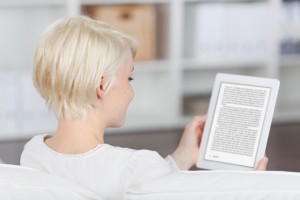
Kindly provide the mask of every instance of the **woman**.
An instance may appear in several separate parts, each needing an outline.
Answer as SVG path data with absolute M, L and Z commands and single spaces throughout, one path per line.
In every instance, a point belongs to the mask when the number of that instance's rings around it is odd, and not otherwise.
M 198 156 L 199 145 L 206 116 L 196 116 L 186 127 L 179 145 L 173 154 L 164 159 L 155 152 L 144 150 L 138 150 L 116 147 L 106 144 L 103 137 L 106 127 L 121 127 L 125 121 L 126 110 L 134 95 L 130 82 L 133 80 L 132 75 L 134 69 L 133 61 L 136 51 L 136 43 L 134 39 L 104 23 L 83 16 L 60 19 L 49 27 L 43 35 L 38 45 L 35 56 L 33 72 L 33 79 L 35 87 L 44 99 L 49 109 L 53 110 L 58 120 L 58 126 L 54 135 L 38 135 L 26 144 L 21 159 L 21 165 L 27 166 L 69 178 L 84 184 L 107 199 L 122 199 L 124 193 L 129 187 L 151 179 L 157 178 L 169 173 L 174 173 L 178 170 L 187 170 L 195 164 Z M 264 170 L 268 160 L 264 158 L 257 169 Z

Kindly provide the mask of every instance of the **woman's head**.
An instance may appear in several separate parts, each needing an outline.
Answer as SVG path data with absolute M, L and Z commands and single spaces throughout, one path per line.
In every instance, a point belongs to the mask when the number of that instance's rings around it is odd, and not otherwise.
M 136 51 L 136 41 L 131 37 L 102 22 L 91 19 L 87 17 L 80 16 L 60 19 L 49 26 L 43 35 L 37 47 L 35 55 L 33 73 L 33 81 L 36 88 L 44 99 L 49 109 L 52 109 L 58 119 L 63 118 L 74 119 L 84 117 L 89 109 L 96 106 L 99 102 L 96 90 L 101 84 L 101 80 L 105 79 L 105 85 L 102 85 L 106 91 L 111 87 L 117 74 L 121 67 L 125 65 L 128 59 L 129 51 L 134 58 Z

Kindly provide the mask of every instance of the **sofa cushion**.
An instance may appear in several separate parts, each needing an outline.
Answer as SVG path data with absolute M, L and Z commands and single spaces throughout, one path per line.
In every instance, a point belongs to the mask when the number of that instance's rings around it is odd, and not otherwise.
M 0 164 L 0 199 L 11 200 L 23 199 L 38 200 L 56 200 L 60 199 L 65 200 L 71 199 L 69 200 L 103 200 L 98 195 L 81 185 L 77 183 L 67 179 L 39 171 L 24 167 L 13 165 L 4 164 Z
M 270 171 L 266 172 L 258 172 L 214 171 L 197 171 L 195 172 L 181 172 L 172 174 L 140 185 L 132 188 L 126 193 L 126 200 L 152 200 L 156 199 L 171 200 L 177 200 L 181 199 L 188 200 L 239 200 L 245 199 L 254 200 L 296 200 L 300 199 L 300 173 L 284 172 L 274 172 Z

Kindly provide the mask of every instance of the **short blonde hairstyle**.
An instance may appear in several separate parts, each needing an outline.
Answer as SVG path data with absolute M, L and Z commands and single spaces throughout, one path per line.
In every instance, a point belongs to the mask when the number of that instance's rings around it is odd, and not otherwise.
M 100 85 L 101 78 L 106 77 L 108 81 L 105 87 L 110 88 L 114 81 L 117 72 L 125 63 L 130 49 L 134 58 L 136 51 L 136 40 L 128 35 L 117 30 L 108 24 L 82 16 L 70 17 L 59 19 L 47 28 L 39 42 L 35 54 L 33 72 L 33 84 L 44 99 L 48 109 L 52 110 L 57 118 L 77 119 L 86 116 L 89 109 L 97 105 L 98 101 L 96 90 Z

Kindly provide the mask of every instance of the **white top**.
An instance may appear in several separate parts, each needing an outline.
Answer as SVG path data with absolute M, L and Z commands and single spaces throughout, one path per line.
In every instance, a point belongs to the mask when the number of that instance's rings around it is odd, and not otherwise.
M 178 170 L 178 168 L 170 155 L 164 160 L 157 152 L 145 150 L 135 150 L 126 148 L 116 147 L 106 144 L 102 144 L 87 152 L 80 154 L 63 154 L 56 152 L 48 147 L 44 142 L 44 137 L 47 135 L 38 135 L 31 139 L 25 146 L 21 158 L 21 165 L 33 168 L 68 178 L 83 184 L 106 199 L 123 199 L 125 193 L 128 188 L 146 181 L 154 179 Z

